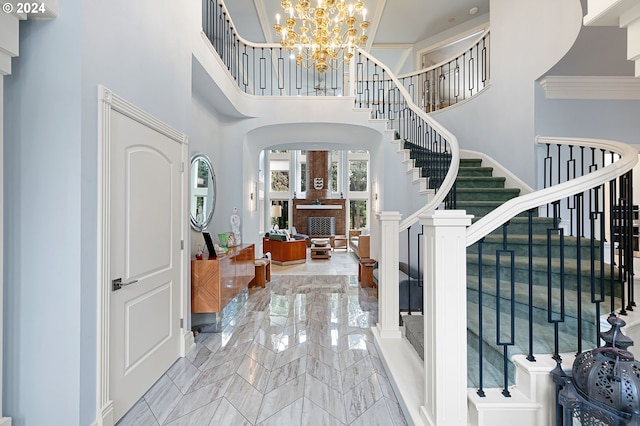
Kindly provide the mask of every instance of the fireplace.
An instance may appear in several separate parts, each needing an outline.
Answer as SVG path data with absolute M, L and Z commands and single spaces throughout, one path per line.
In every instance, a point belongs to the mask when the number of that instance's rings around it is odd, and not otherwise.
M 335 236 L 335 217 L 307 217 L 307 234 L 310 236 Z

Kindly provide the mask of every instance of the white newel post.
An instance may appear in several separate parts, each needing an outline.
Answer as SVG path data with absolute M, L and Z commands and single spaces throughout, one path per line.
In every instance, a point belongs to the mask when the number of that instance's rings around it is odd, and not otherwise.
M 399 253 L 399 224 L 401 217 L 400 212 L 380 212 L 377 216 L 381 223 L 380 230 L 380 257 L 378 265 L 379 271 L 378 301 L 379 309 L 378 315 L 379 321 L 377 327 L 381 338 L 401 338 L 401 333 L 399 327 L 399 277 L 398 273 Z
M 471 223 L 472 215 L 467 215 L 464 210 L 439 210 L 426 213 L 420 217 L 420 222 L 424 227 L 424 278 L 424 347 L 425 391 L 424 404 L 420 409 L 425 424 L 433 426 L 467 426 L 467 355 L 466 274 L 466 229 Z

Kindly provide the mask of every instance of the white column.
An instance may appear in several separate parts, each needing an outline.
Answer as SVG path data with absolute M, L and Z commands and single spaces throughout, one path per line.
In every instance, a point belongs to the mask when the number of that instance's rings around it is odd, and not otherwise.
M 466 227 L 470 225 L 472 217 L 462 210 L 439 210 L 426 213 L 420 217 L 420 223 L 425 226 L 424 275 L 424 346 L 425 390 L 424 405 L 420 407 L 422 420 L 428 425 L 467 426 L 467 347 L 466 330 L 467 326 L 466 303 Z
M 356 66 L 355 62 L 356 54 L 354 54 L 354 55 L 349 62 L 348 86 L 348 93 L 344 96 L 355 96 L 356 90 Z
M 402 217 L 398 211 L 392 212 L 380 212 L 377 216 L 380 221 L 380 258 L 378 262 L 379 275 L 378 284 L 378 316 L 379 322 L 377 326 L 381 338 L 401 338 L 401 333 L 399 327 L 399 276 L 398 272 L 399 254 L 399 223 Z

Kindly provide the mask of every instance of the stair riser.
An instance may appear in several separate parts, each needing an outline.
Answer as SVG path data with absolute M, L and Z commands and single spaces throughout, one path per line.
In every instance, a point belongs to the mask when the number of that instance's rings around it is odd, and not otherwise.
M 470 177 L 475 176 L 488 177 L 492 177 L 493 168 L 472 168 L 464 169 L 460 168 L 458 172 L 458 176 Z
M 597 330 L 595 304 L 587 303 L 589 297 L 587 293 L 583 298 L 582 315 L 582 339 L 584 340 L 596 342 L 596 334 Z M 567 336 L 577 336 L 578 314 L 577 306 L 573 303 L 565 303 L 565 312 L 564 321 L 559 324 L 559 332 Z M 532 314 L 534 329 L 534 344 L 535 342 L 535 331 L 541 327 L 554 327 L 548 321 L 548 311 L 546 306 L 542 307 L 533 305 Z M 524 297 L 523 300 L 517 300 L 514 304 L 514 313 L 516 317 L 523 320 L 528 324 L 529 310 L 528 300 Z M 494 294 L 488 294 L 483 292 L 483 307 L 492 308 L 494 313 L 496 306 L 496 299 Z M 478 290 L 469 289 L 467 293 L 467 300 L 476 304 L 478 303 Z M 510 300 L 503 298 L 501 301 L 501 312 L 508 314 L 510 310 Z M 560 319 L 559 308 L 552 308 L 554 313 L 552 319 Z M 604 305 L 608 306 L 608 302 L 601 304 L 601 314 L 604 310 Z M 528 329 L 515 332 L 521 332 L 528 336 Z M 577 349 L 577 338 L 575 344 Z
M 460 168 L 473 167 L 481 167 L 482 161 L 481 159 L 460 159 Z
M 493 189 L 489 188 L 483 188 L 479 189 L 475 188 L 467 189 L 462 189 L 458 188 L 455 195 L 457 202 L 472 201 L 489 201 L 504 202 L 516 197 L 519 195 L 519 191 L 511 189 L 501 189 L 497 188 Z
M 508 250 L 514 250 L 516 256 L 529 256 L 529 248 L 528 244 L 508 242 Z M 495 257 L 496 250 L 503 250 L 502 243 L 487 242 L 483 242 L 483 256 L 489 255 Z M 582 245 L 581 250 L 581 260 L 590 260 L 592 256 L 597 259 L 600 259 L 600 250 L 596 248 L 592 251 L 590 247 Z M 534 244 L 532 246 L 532 255 L 535 257 L 541 257 L 546 258 L 548 254 L 548 248 L 546 244 Z M 575 243 L 573 245 L 565 244 L 564 251 L 565 259 L 577 259 L 577 251 Z M 551 252 L 552 257 L 559 258 L 561 251 L 558 245 L 552 243 Z M 466 250 L 469 253 L 478 254 L 478 244 L 474 244 Z
M 457 189 L 478 188 L 504 188 L 504 178 L 486 178 L 478 177 L 475 179 L 456 179 L 456 185 Z
M 535 218 L 532 222 L 532 231 L 534 235 L 547 235 L 547 230 L 553 227 L 552 221 L 546 218 Z M 528 221 L 511 221 L 507 228 L 507 234 L 517 234 L 528 235 L 529 229 Z M 503 235 L 503 227 L 500 226 L 490 233 L 493 235 Z M 527 218 L 527 213 L 522 213 L 519 217 Z
M 489 364 L 498 371 L 503 371 L 503 352 L 496 350 L 495 346 L 485 341 L 482 342 L 483 352 L 483 359 L 485 364 Z M 467 328 L 467 345 L 474 349 L 475 351 L 479 351 L 480 341 L 477 334 Z M 512 362 L 508 359 L 508 381 L 509 385 L 513 385 L 515 382 L 515 367 Z M 498 382 L 502 388 L 503 384 L 503 378 L 484 377 L 485 387 L 487 382 Z M 470 377 L 470 381 L 477 387 L 477 377 Z
M 533 285 L 540 286 L 547 286 L 548 276 L 546 271 L 537 271 L 533 270 L 532 279 Z M 575 290 L 577 287 L 577 274 L 574 274 L 565 272 L 564 281 L 565 290 Z M 482 276 L 484 280 L 493 279 L 495 282 L 496 274 L 496 269 L 495 265 L 484 265 Z M 528 269 L 515 267 L 515 282 L 528 282 Z M 501 268 L 500 276 L 503 284 L 507 286 L 510 281 L 511 272 L 509 268 Z M 473 276 L 478 276 L 478 264 L 473 262 L 467 261 L 467 274 Z M 583 288 L 589 288 L 591 280 L 588 271 L 584 270 L 581 276 Z M 551 275 L 554 289 L 559 289 L 560 285 L 560 274 L 554 271 Z M 605 274 L 605 294 L 610 293 L 610 283 L 609 279 Z M 599 288 L 596 284 L 598 290 Z
M 494 205 L 481 206 L 464 204 L 465 202 L 456 199 L 456 210 L 465 210 L 467 214 L 471 214 L 475 216 L 485 216 L 496 208 L 501 204 L 498 202 Z M 519 216 L 525 216 L 523 214 Z

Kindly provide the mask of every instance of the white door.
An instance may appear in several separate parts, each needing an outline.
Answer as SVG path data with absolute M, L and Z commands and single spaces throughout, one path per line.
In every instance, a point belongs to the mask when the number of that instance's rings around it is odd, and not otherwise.
M 111 292 L 110 309 L 110 394 L 113 403 L 115 420 L 119 420 L 180 355 L 181 211 L 182 196 L 181 183 L 182 147 L 179 143 L 120 113 L 112 111 L 110 127 L 111 133 L 110 172 L 110 198 L 111 280 L 120 279 L 125 286 Z

